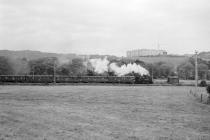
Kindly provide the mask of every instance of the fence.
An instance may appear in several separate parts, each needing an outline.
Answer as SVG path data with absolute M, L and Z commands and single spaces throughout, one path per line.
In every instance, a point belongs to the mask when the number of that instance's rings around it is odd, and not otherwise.
M 204 104 L 208 103 L 208 95 L 206 91 L 206 88 L 199 88 L 201 87 L 197 88 L 197 92 L 195 88 L 190 90 L 189 93 L 190 91 L 190 95 L 191 95 L 198 101 L 202 103 L 206 103 Z

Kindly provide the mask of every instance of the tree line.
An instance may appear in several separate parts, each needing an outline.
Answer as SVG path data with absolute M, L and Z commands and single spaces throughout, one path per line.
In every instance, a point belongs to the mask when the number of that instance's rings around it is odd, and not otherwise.
M 100 74 L 95 73 L 93 69 L 90 64 L 85 62 L 85 60 L 80 58 L 76 58 L 64 63 L 59 62 L 58 58 L 54 57 L 49 57 L 32 60 L 27 60 L 26 58 L 18 59 L 12 59 L 1 56 L 0 57 L 0 75 L 53 75 L 55 71 L 56 76 L 57 75 L 70 76 L 80 76 L 87 75 L 91 76 L 98 75 Z M 176 75 L 180 77 L 180 79 L 184 79 L 188 80 L 190 79 L 194 79 L 195 71 L 195 65 L 194 58 L 189 58 L 189 60 L 180 64 L 177 66 L 175 66 L 169 63 L 164 62 L 150 63 L 146 63 L 142 61 L 137 60 L 123 59 L 108 58 L 110 62 L 115 62 L 118 66 L 125 64 L 131 63 L 135 63 L 139 64 L 144 67 L 149 71 L 151 77 L 152 75 L 154 79 L 164 79 L 168 77 L 169 76 L 174 76 Z M 198 59 L 198 75 L 199 79 L 206 79 L 210 80 L 210 61 L 205 61 L 201 59 Z M 113 71 L 112 72 L 104 73 L 104 75 L 114 75 Z

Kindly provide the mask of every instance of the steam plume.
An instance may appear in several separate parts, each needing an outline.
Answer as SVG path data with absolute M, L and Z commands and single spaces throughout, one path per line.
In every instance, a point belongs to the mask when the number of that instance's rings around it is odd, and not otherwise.
M 149 75 L 149 73 L 146 69 L 141 66 L 136 64 L 137 63 L 132 64 L 130 63 L 126 65 L 125 64 L 121 66 L 119 66 L 115 63 L 111 63 L 106 59 L 108 58 L 103 58 L 105 59 L 90 59 L 89 61 L 94 69 L 95 72 L 101 74 L 105 72 L 112 71 L 116 74 L 116 75 L 121 76 L 134 72 L 135 73 L 137 73 L 141 75 Z
M 141 75 L 149 75 L 149 73 L 146 69 L 141 66 L 136 64 L 137 63 L 132 64 L 130 63 L 126 65 L 125 64 L 120 67 L 115 64 L 117 63 L 111 63 L 110 65 L 110 69 L 115 72 L 115 74 L 119 75 L 117 76 L 122 76 L 133 72 L 136 73 L 140 74 Z
M 94 71 L 100 74 L 108 71 L 108 67 L 109 61 L 105 58 L 103 59 L 91 59 L 90 62 L 94 69 Z

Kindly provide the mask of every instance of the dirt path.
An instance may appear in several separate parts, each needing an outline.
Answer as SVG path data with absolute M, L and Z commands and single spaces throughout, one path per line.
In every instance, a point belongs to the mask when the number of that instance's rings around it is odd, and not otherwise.
M 131 140 L 151 140 L 167 140 L 171 139 L 190 140 L 199 139 L 206 140 L 210 140 L 210 106 L 205 105 L 197 102 L 188 94 L 191 87 L 171 87 L 151 86 L 153 87 L 117 86 L 0 86 L 0 140 L 9 140 L 13 139 L 18 140 L 58 140 L 62 139 L 85 140 L 93 139 L 98 140 L 108 139 Z

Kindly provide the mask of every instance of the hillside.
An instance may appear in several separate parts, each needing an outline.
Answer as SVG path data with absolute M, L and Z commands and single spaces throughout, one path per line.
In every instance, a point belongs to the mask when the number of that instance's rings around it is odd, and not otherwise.
M 198 57 L 203 59 L 206 60 L 210 61 L 210 52 L 202 52 L 198 54 Z
M 10 58 L 16 59 L 27 58 L 25 59 L 30 60 L 46 57 L 55 57 L 63 59 L 72 59 L 76 57 L 76 54 L 63 54 L 51 53 L 36 51 L 32 51 L 28 50 L 18 51 L 4 50 L 0 50 L 0 56 L 4 56 Z
M 26 50 L 18 51 L 4 50 L 0 50 L 0 56 L 3 56 L 14 59 L 19 59 L 26 58 L 27 60 L 31 60 L 46 57 L 56 57 L 60 59 L 61 60 L 72 60 L 72 59 L 80 57 L 81 58 L 102 58 L 106 56 L 117 59 L 119 59 L 119 58 L 115 56 L 103 55 L 77 55 L 72 53 L 66 54 L 51 53 L 45 52 L 36 51 Z M 165 56 L 147 56 L 135 58 L 132 59 L 137 59 L 144 62 L 149 63 L 164 62 L 173 64 L 174 66 L 178 66 L 178 65 L 187 61 L 190 57 L 191 56 L 183 55 L 169 55 Z M 210 61 L 210 52 L 202 52 L 198 54 L 198 57 L 205 60 Z
M 169 55 L 165 56 L 149 56 L 134 58 L 139 60 L 142 61 L 143 61 L 147 63 L 153 63 L 160 62 L 164 62 L 172 64 L 176 67 L 177 66 L 180 64 L 185 62 L 188 61 L 189 57 L 185 56 L 184 56 Z

